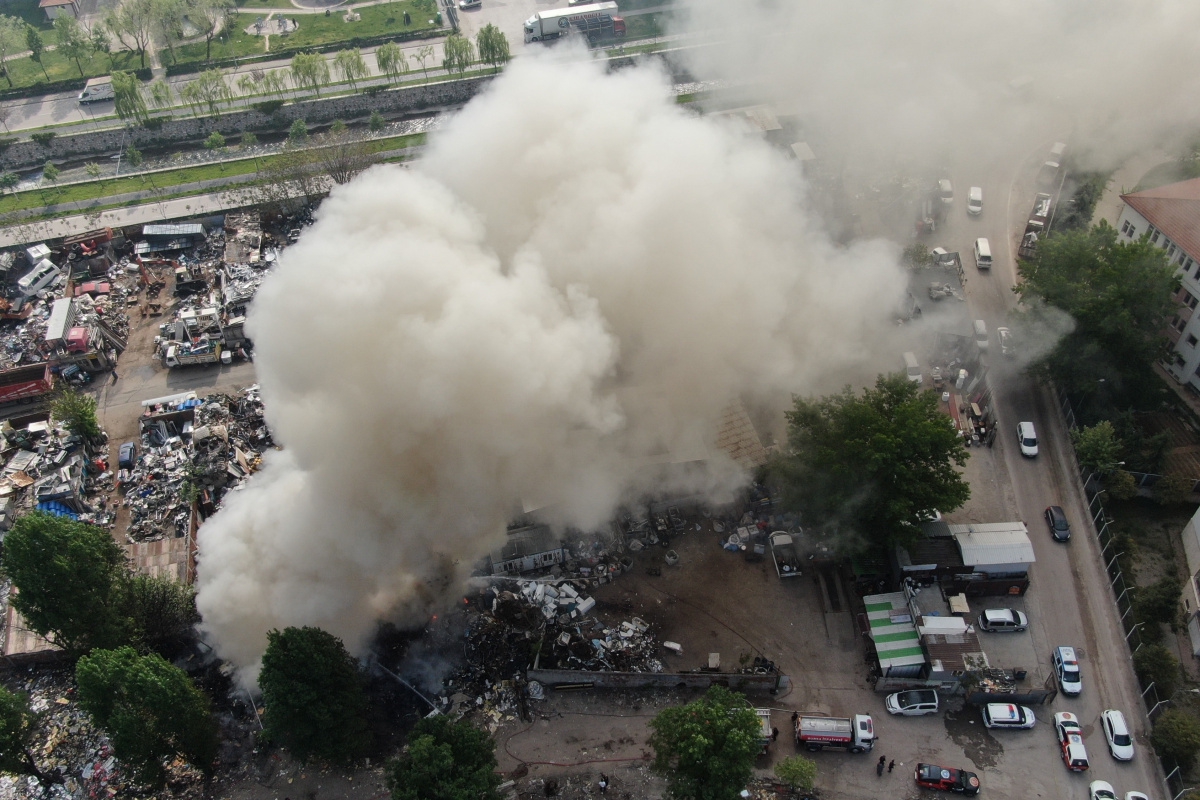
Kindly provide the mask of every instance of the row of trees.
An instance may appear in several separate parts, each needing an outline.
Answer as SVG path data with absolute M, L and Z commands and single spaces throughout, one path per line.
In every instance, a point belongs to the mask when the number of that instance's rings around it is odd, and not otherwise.
M 146 67 L 146 51 L 156 38 L 166 45 L 171 59 L 175 60 L 174 47 L 184 39 L 184 19 L 204 38 L 206 46 L 206 59 L 211 57 L 211 42 L 232 23 L 236 15 L 235 0 L 122 0 L 106 17 L 105 26 L 125 47 L 138 55 L 142 68 Z
M 89 30 L 73 16 L 61 15 L 54 20 L 53 26 L 55 37 L 54 47 L 63 57 L 76 63 L 81 76 L 86 74 L 81 61 L 95 53 L 111 54 L 111 46 L 104 24 L 97 25 Z M 15 17 L 0 15 L 0 70 L 4 75 L 11 89 L 14 85 L 6 63 L 9 57 L 25 50 L 29 51 L 30 57 L 41 68 L 46 79 L 50 79 L 43 62 L 47 44 L 41 32 L 36 28 Z

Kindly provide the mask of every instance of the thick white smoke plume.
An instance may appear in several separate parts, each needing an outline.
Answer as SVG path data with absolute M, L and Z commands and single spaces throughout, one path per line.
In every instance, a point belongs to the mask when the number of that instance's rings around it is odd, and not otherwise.
M 422 620 L 454 591 L 475 561 L 503 540 L 503 528 L 523 502 L 553 504 L 558 521 L 587 529 L 606 520 L 624 493 L 639 488 L 638 467 L 714 436 L 721 409 L 737 396 L 812 389 L 829 370 L 871 357 L 869 343 L 883 338 L 905 283 L 894 248 L 878 243 L 835 249 L 810 223 L 797 165 L 747 131 L 678 109 L 664 76 L 648 67 L 607 75 L 596 65 L 523 57 L 436 136 L 424 158 L 409 167 L 382 166 L 335 190 L 260 293 L 249 318 L 269 421 L 285 448 L 202 529 L 198 603 L 217 650 L 252 677 L 271 627 L 319 625 L 360 648 L 378 619 Z
M 1200 4 L 1188 0 L 1085 0 L 978 2 L 935 0 L 906 3 L 875 0 L 847 3 L 794 0 L 688 0 L 675 24 L 718 45 L 685 50 L 698 77 L 739 79 L 760 87 L 767 101 L 790 103 L 810 127 L 808 140 L 826 162 L 864 173 L 916 164 L 933 167 L 1016 165 L 1032 154 L 1042 156 L 1055 139 L 1070 142 L 1074 157 L 1088 156 L 1085 165 L 1109 169 L 1139 148 L 1160 145 L 1171 150 L 1181 141 L 1194 139 L 1200 118 L 1200 50 L 1195 37 L 1200 25 Z

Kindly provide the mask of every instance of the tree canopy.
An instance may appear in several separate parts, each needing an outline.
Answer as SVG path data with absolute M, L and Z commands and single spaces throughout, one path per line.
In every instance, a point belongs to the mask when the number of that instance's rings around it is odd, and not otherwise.
M 32 775 L 44 786 L 54 783 L 61 783 L 62 779 L 57 773 L 47 774 L 39 768 L 32 754 L 37 716 L 31 709 L 27 697 L 16 694 L 0 686 L 0 772 L 18 775 Z
M 1168 354 L 1168 341 L 1163 333 L 1177 305 L 1174 295 L 1180 283 L 1163 250 L 1147 240 L 1121 242 L 1115 229 L 1103 222 L 1089 230 L 1076 230 L 1049 236 L 1040 241 L 1035 258 L 1019 263 L 1021 281 L 1017 289 L 1035 316 L 1040 313 L 1037 299 L 1070 315 L 1075 325 L 1034 367 L 1049 375 L 1071 395 L 1094 409 L 1087 422 L 1112 416 L 1112 412 L 1130 407 L 1147 408 L 1156 404 L 1161 383 L 1153 374 L 1153 363 Z
M 479 32 L 476 37 L 476 45 L 480 60 L 485 63 L 492 64 L 495 70 L 511 59 L 509 44 L 504 33 L 492 23 L 488 23 Z
M 15 521 L 4 542 L 3 567 L 19 591 L 12 599 L 13 607 L 21 613 L 32 630 L 43 636 L 52 636 L 55 642 L 69 652 L 82 653 L 94 648 L 115 646 L 125 643 L 130 633 L 129 622 L 123 611 L 123 581 L 126 574 L 126 555 L 105 529 L 35 511 Z
M 494 754 L 495 744 L 485 732 L 464 721 L 453 722 L 444 715 L 421 719 L 410 734 L 407 748 L 388 765 L 386 779 L 393 800 L 497 800 L 500 796 L 496 788 L 502 781 L 495 771 L 497 763 Z
M 761 727 L 755 712 L 743 696 L 719 686 L 712 686 L 701 699 L 683 706 L 664 709 L 649 723 L 652 730 L 649 743 L 656 753 L 652 768 L 667 778 L 671 796 L 698 800 L 734 800 L 751 777 L 754 761 L 761 749 Z
M 1170 758 L 1177 762 L 1184 772 L 1188 771 L 1195 760 L 1196 755 L 1200 748 L 1200 723 L 1186 711 L 1172 708 L 1163 712 L 1154 724 L 1151 740 L 1156 752 L 1161 756 Z
M 89 438 L 100 436 L 101 430 L 96 414 L 97 404 L 95 398 L 67 387 L 61 391 L 52 403 L 51 412 L 53 418 L 60 420 L 72 434 Z
M 937 510 L 948 511 L 962 506 L 971 490 L 956 468 L 966 463 L 967 451 L 948 416 L 939 410 L 935 393 L 922 391 L 902 374 L 879 376 L 874 387 L 856 395 L 848 386 L 842 393 L 815 399 L 795 397 L 793 410 L 787 413 L 789 429 L 788 451 L 774 460 L 769 468 L 775 482 L 781 487 L 784 506 L 802 513 L 812 527 L 836 535 L 844 548 L 860 549 L 865 545 L 907 541 L 917 534 L 919 521 Z
M 270 631 L 259 678 L 264 700 L 264 732 L 268 738 L 283 745 L 301 760 L 316 758 L 335 763 L 351 763 L 364 755 L 371 741 L 366 721 L 366 700 L 357 664 L 339 639 L 316 627 L 290 628 Z
M 98 650 L 78 660 L 76 672 L 80 706 L 109 734 L 116 755 L 131 768 L 139 781 L 152 786 L 162 786 L 165 776 L 162 760 L 178 755 L 207 774 L 211 774 L 219 745 L 217 730 L 207 697 L 191 683 L 186 674 L 155 654 L 142 656 L 129 646 L 114 650 Z
M 148 119 L 149 115 L 141 83 L 133 73 L 121 71 L 113 71 L 112 77 L 115 111 L 122 120 L 131 120 L 135 122 L 140 122 Z

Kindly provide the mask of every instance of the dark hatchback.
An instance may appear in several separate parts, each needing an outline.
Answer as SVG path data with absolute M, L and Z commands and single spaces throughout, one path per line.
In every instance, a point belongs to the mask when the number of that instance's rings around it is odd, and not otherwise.
M 914 774 L 916 782 L 920 787 L 942 791 L 949 791 L 961 793 L 967 796 L 973 796 L 978 794 L 980 790 L 980 781 L 976 774 L 968 771 L 929 764 L 918 763 Z
M 1052 535 L 1055 540 L 1063 542 L 1068 541 L 1071 537 L 1071 532 L 1069 523 L 1062 508 L 1058 506 L 1050 506 L 1045 510 L 1044 515 Z

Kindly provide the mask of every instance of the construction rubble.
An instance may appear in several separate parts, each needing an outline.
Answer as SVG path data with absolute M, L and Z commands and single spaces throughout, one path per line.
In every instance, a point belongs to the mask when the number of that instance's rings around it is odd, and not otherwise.
M 192 392 L 148 404 L 141 421 L 142 446 L 134 468 L 118 472 L 118 479 L 125 492 L 125 503 L 130 513 L 128 541 L 146 541 L 187 535 L 193 522 L 190 515 L 191 501 L 195 498 L 201 517 L 211 516 L 219 508 L 224 494 L 240 487 L 261 465 L 262 453 L 275 445 L 264 419 L 264 407 L 256 385 L 235 396 L 218 394 L 198 399 Z

